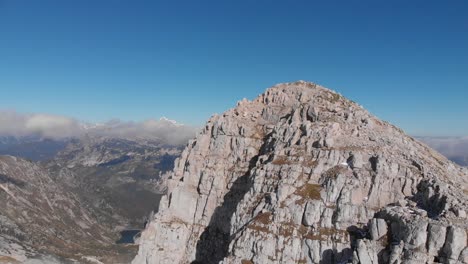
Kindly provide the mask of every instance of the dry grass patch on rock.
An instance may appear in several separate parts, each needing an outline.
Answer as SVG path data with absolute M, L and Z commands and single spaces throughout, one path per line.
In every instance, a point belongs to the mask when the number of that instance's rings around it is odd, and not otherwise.
M 260 232 L 267 233 L 271 233 L 270 229 L 269 231 L 269 226 L 272 222 L 272 220 L 270 218 L 271 214 L 272 216 L 271 212 L 267 212 L 265 213 L 261 213 L 256 216 L 250 223 L 247 227 L 247 228 Z
M 289 165 L 293 163 L 288 159 L 288 158 L 284 156 L 282 156 L 275 158 L 272 162 L 272 164 L 277 165 Z
M 320 193 L 322 189 L 322 186 L 318 184 L 312 184 L 308 183 L 298 189 L 295 193 L 295 194 L 300 196 L 303 198 L 315 200 L 319 200 L 321 199 L 321 195 Z

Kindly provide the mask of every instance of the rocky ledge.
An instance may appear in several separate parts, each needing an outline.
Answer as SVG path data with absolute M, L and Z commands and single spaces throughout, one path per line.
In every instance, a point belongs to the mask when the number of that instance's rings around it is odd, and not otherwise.
M 468 171 L 456 165 L 425 145 L 404 134 L 402 130 L 373 116 L 360 106 L 335 92 L 315 84 L 300 81 L 294 83 L 280 84 L 269 89 L 253 101 L 243 100 L 234 108 L 221 115 L 213 116 L 196 138 L 190 142 L 178 160 L 168 183 L 168 194 L 161 199 L 160 210 L 150 221 L 140 239 L 139 252 L 133 263 L 379 263 L 468 263 L 467 233 L 468 189 Z

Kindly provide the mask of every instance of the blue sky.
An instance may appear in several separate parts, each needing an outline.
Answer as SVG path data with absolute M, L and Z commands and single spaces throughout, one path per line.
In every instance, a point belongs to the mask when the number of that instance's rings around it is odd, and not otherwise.
M 302 79 L 315 82 L 333 89 L 358 102 L 378 116 L 403 128 L 406 132 L 416 135 L 468 135 L 468 1 L 383 1 L 378 0 L 318 1 L 128 1 L 0 0 L 0 109 L 14 109 L 20 112 L 36 112 L 66 115 L 89 121 L 103 121 L 108 119 L 137 120 L 166 116 L 184 123 L 200 126 L 214 113 L 222 113 L 244 97 L 252 99 L 274 84 Z

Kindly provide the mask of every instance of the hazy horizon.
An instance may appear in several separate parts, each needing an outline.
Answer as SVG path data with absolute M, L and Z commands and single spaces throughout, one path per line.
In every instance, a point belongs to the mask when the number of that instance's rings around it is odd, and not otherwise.
M 467 1 L 453 1 L 449 4 L 436 1 L 394 1 L 390 2 L 354 1 L 344 3 L 299 1 L 292 3 L 256 1 L 221 2 L 217 1 L 191 2 L 76 1 L 70 2 L 47 0 L 38 2 L 3 0 L 0 4 L 0 30 L 2 34 L 0 45 L 0 87 L 1 91 L 0 108 L 14 110 L 20 113 L 44 113 L 71 117 L 92 122 L 103 122 L 116 118 L 126 121 L 138 121 L 164 116 L 192 126 L 201 126 L 214 113 L 222 113 L 243 98 L 253 99 L 267 88 L 278 83 L 302 80 L 314 82 L 334 90 L 359 103 L 375 115 L 400 127 L 412 135 L 451 136 L 463 136 L 468 134 L 468 105 L 465 101 L 468 96 L 468 52 L 467 17 L 468 5 Z
M 96 121 L 79 119 L 75 117 L 62 115 L 54 113 L 46 113 L 40 112 L 36 113 L 24 112 L 19 112 L 15 110 L 7 109 L 0 109 L 0 136 L 19 136 L 37 134 L 52 138 L 70 137 L 83 127 L 99 125 L 111 127 L 116 129 L 120 129 L 124 126 L 136 126 L 151 123 L 162 125 L 171 125 L 175 124 L 180 127 L 186 129 L 196 130 L 202 127 L 209 119 L 208 117 L 204 122 L 197 125 L 185 124 L 179 121 L 166 116 L 152 117 L 139 120 L 126 120 L 115 117 L 105 120 Z M 441 134 L 422 133 L 417 134 L 404 132 L 413 137 L 422 139 L 426 138 L 437 139 L 468 139 L 468 133 L 459 135 Z M 210 117 L 213 115 L 222 113 L 212 113 Z M 60 132 L 64 132 L 64 134 L 60 136 Z M 227 111 L 229 107 L 224 110 Z

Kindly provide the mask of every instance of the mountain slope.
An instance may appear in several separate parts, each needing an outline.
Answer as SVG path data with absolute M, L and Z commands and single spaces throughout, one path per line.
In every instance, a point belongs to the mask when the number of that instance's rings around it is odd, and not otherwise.
M 133 263 L 358 263 L 423 263 L 435 261 L 446 263 L 468 263 L 468 250 L 466 246 L 468 199 L 468 173 L 425 145 L 404 134 L 401 130 L 374 117 L 361 107 L 332 91 L 314 84 L 300 81 L 272 87 L 253 101 L 242 101 L 234 108 L 221 115 L 212 117 L 195 140 L 191 141 L 178 160 L 168 183 L 168 194 L 161 199 L 160 209 L 141 236 L 139 252 Z
M 47 257 L 46 263 L 51 263 L 51 258 L 63 263 L 68 259 L 83 261 L 81 257 L 86 255 L 95 256 L 101 256 L 105 259 L 111 259 L 117 255 L 118 248 L 111 245 L 119 238 L 112 231 L 112 227 L 96 220 L 95 213 L 82 204 L 76 195 L 67 191 L 63 184 L 52 178 L 45 169 L 34 163 L 18 158 L 10 156 L 0 156 L 0 241 L 0 256 L 18 260 L 22 262 L 37 255 Z

